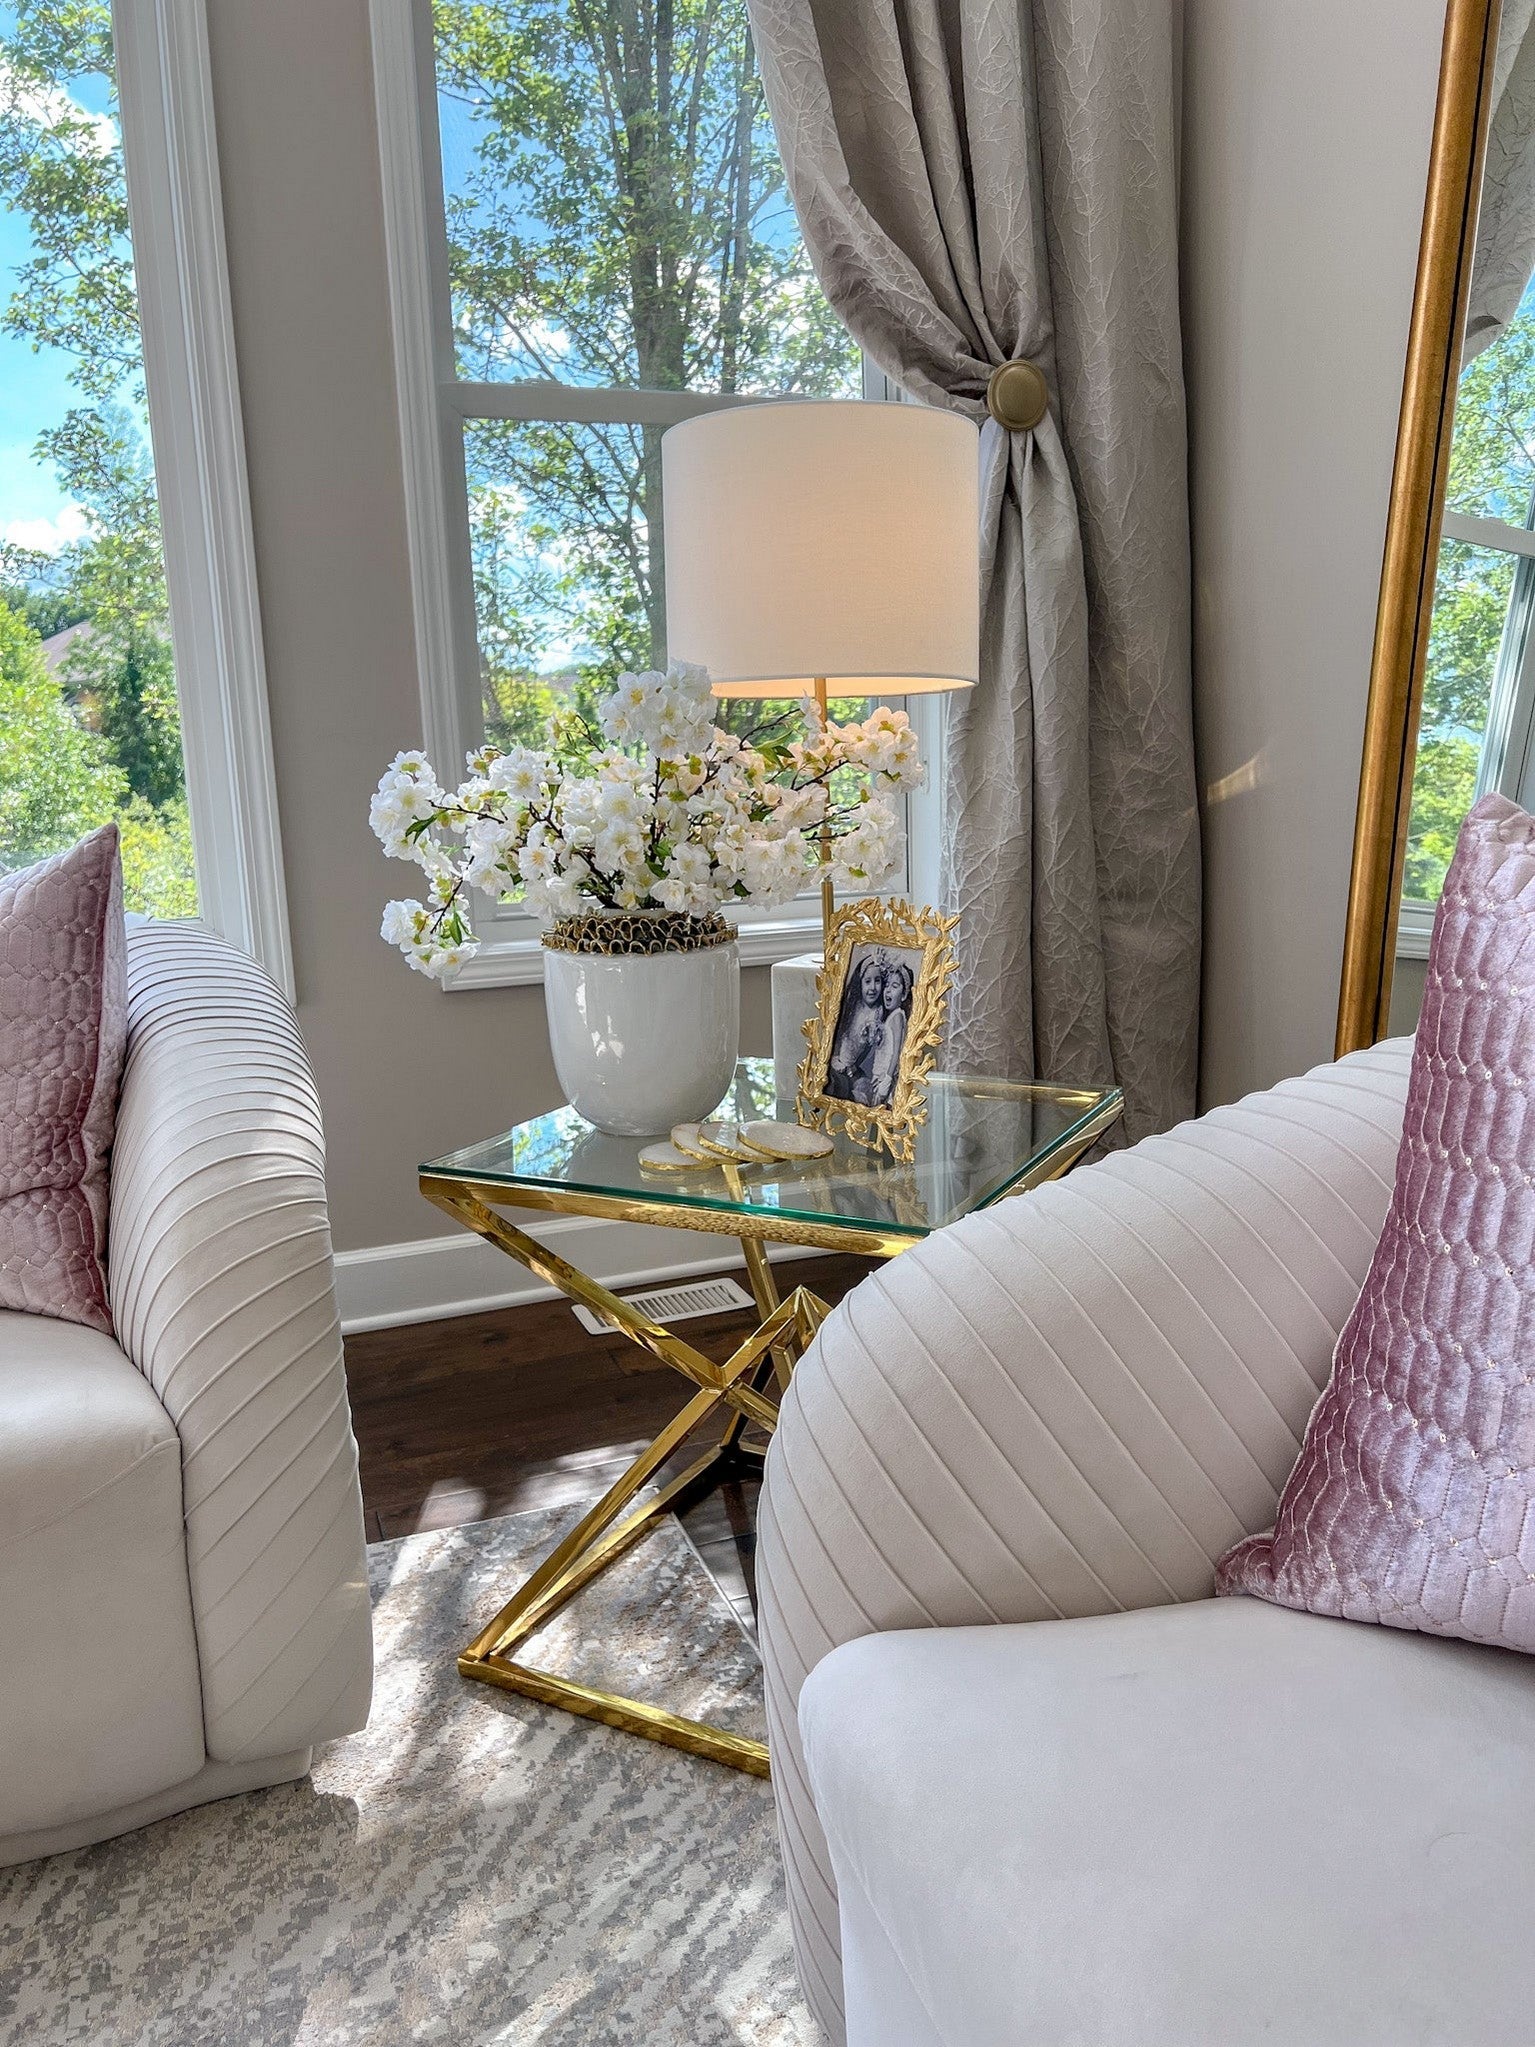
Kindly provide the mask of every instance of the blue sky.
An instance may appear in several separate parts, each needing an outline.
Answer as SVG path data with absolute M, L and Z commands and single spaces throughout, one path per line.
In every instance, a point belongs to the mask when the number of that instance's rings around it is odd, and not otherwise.
M 60 420 L 76 396 L 68 380 L 73 358 L 65 351 L 48 347 L 35 354 L 30 343 L 0 332 L 0 537 L 16 537 L 30 543 L 38 536 L 16 527 L 30 528 L 35 521 L 55 522 L 68 505 L 48 464 L 39 464 L 32 451 L 38 433 Z M 0 207 L 0 305 L 9 301 L 18 269 L 33 252 L 25 217 Z M 111 104 L 108 81 L 100 76 L 76 82 L 70 95 L 91 112 L 106 112 Z M 9 36 L 14 26 L 14 9 L 0 4 L 0 37 Z
M 35 355 L 26 342 L 0 334 L 0 533 L 11 538 L 11 529 L 20 522 L 55 519 L 66 505 L 49 465 L 40 465 L 31 451 L 38 432 L 61 417 L 71 402 L 68 355 L 52 348 Z M 0 214 L 0 294 L 9 300 L 16 270 L 31 252 L 24 219 L 8 211 Z

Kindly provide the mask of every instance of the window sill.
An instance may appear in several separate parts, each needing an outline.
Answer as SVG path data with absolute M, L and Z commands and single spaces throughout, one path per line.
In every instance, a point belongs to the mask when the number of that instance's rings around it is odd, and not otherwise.
M 1426 902 L 1405 900 L 1400 904 L 1397 934 L 1396 957 L 1400 959 L 1428 960 L 1436 905 Z
M 539 939 L 529 937 L 488 943 L 444 985 L 451 991 L 543 984 L 543 953 Z M 821 953 L 821 924 L 818 916 L 767 921 L 740 926 L 738 933 L 740 963 L 744 967 L 764 966 L 788 958 Z

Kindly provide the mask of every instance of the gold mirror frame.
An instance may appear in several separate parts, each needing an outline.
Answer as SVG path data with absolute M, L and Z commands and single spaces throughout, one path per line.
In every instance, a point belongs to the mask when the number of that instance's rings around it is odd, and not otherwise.
M 1365 726 L 1336 1036 L 1337 1056 L 1374 1043 L 1387 1033 L 1417 743 L 1452 433 L 1490 114 L 1501 0 L 1448 0 L 1430 160 L 1395 456 Z

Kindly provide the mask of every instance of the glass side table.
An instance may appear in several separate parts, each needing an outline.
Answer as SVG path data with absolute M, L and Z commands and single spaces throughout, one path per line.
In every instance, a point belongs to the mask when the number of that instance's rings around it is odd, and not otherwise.
M 766 1745 L 583 1685 L 517 1660 L 512 1652 L 668 1511 L 679 1509 L 742 1468 L 759 1469 L 764 1447 L 745 1438 L 749 1426 L 770 1435 L 792 1368 L 828 1313 L 827 1305 L 802 1286 L 780 1301 L 766 1253 L 769 1242 L 890 1258 L 952 1221 L 1067 1172 L 1121 1114 L 1121 1092 L 933 1075 L 928 1086 L 929 1111 L 910 1164 L 896 1164 L 837 1136 L 830 1156 L 794 1163 L 700 1165 L 695 1172 L 651 1171 L 638 1162 L 647 1140 L 599 1134 L 570 1108 L 557 1110 L 420 1167 L 420 1189 L 427 1199 L 678 1371 L 696 1390 L 674 1419 L 558 1545 L 458 1659 L 459 1672 L 760 1776 L 769 1774 Z M 761 1322 L 722 1365 L 558 1256 L 498 1211 L 505 1209 L 572 1214 L 690 1229 L 739 1239 Z M 742 1060 L 720 1115 L 743 1121 L 764 1117 L 793 1121 L 793 1104 L 776 1102 L 771 1060 Z M 632 1504 L 700 1426 L 722 1424 L 703 1454 L 637 1506 Z

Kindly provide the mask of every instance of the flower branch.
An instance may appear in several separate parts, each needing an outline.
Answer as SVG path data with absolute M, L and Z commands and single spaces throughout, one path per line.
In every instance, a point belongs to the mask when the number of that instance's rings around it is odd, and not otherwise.
M 381 934 L 419 971 L 442 979 L 475 953 L 465 902 L 475 887 L 493 900 L 523 902 L 545 923 L 587 912 L 651 910 L 701 915 L 733 903 L 780 907 L 820 874 L 822 833 L 831 840 L 833 881 L 843 889 L 878 887 L 900 860 L 900 818 L 893 796 L 922 779 L 915 737 L 904 713 L 877 706 L 867 719 L 811 730 L 803 740 L 782 737 L 783 715 L 767 719 L 743 739 L 716 726 L 706 671 L 676 662 L 665 674 L 623 675 L 599 707 L 599 730 L 577 713 L 554 717 L 544 749 L 487 747 L 467 757 L 467 778 L 454 789 L 443 788 L 423 753 L 401 752 L 384 773 L 372 802 L 369 821 L 387 853 L 420 866 L 428 879 L 423 899 L 394 900 L 386 908 Z

